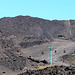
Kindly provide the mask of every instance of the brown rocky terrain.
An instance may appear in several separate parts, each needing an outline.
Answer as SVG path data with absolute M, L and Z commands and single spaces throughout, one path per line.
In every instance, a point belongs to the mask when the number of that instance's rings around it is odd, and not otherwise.
M 75 40 L 75 29 L 74 31 L 75 20 L 58 20 L 60 21 L 56 20 L 50 21 L 51 20 L 46 20 L 39 18 L 27 16 L 17 16 L 15 17 L 5 17 L 0 19 L 0 73 L 5 72 L 7 72 L 8 75 L 16 75 L 20 73 L 18 72 L 22 72 L 22 71 L 26 66 L 29 69 L 31 69 L 38 66 L 39 65 L 40 67 L 39 63 L 42 63 L 42 65 L 46 65 L 46 63 L 43 63 L 47 61 L 48 62 L 47 65 L 49 64 L 49 55 L 48 57 L 49 50 L 48 52 L 47 47 L 51 45 L 54 46 L 53 53 L 55 49 L 55 48 L 59 51 L 55 56 L 55 53 L 53 54 L 54 58 L 53 56 L 54 61 L 53 59 L 54 63 L 60 55 L 66 46 L 67 53 L 67 55 L 69 51 L 70 53 L 70 51 L 67 47 L 73 46 L 74 47 L 75 42 L 71 42 Z M 27 58 L 30 56 L 31 56 L 36 60 L 31 60 Z M 54 40 L 56 39 L 64 39 L 61 41 L 62 40 L 56 41 Z M 43 50 L 45 53 L 43 56 L 41 53 Z M 65 61 L 67 60 L 69 56 L 67 57 L 66 57 Z M 72 59 L 75 59 L 75 57 L 72 57 Z M 43 62 L 44 58 L 46 61 Z M 56 59 L 55 61 L 55 57 L 57 57 Z M 70 57 L 68 61 L 71 59 Z M 65 42 L 62 41 L 64 41 L 65 39 Z M 6 68 L 3 68 L 4 67 Z M 53 68 L 52 69 L 53 71 Z
M 11 35 L 11 34 L 14 35 L 18 35 L 16 34 L 21 35 L 35 36 L 38 37 L 46 37 L 50 39 L 52 38 L 50 37 L 54 38 L 59 36 L 60 35 L 61 35 L 68 39 L 68 38 L 72 38 L 75 37 L 74 31 L 75 33 L 74 26 L 75 28 L 74 24 L 75 26 L 75 20 L 55 20 L 49 21 L 51 20 L 46 20 L 39 18 L 27 16 L 17 16 L 15 17 L 5 17 L 0 19 L 0 33 L 4 35 L 8 35 L 6 34 Z
M 24 73 L 20 74 L 17 75 L 75 75 L 75 68 L 74 68 L 70 66 L 71 67 L 59 66 L 55 66 L 53 67 L 48 67 L 43 69 L 37 70 L 28 71 Z

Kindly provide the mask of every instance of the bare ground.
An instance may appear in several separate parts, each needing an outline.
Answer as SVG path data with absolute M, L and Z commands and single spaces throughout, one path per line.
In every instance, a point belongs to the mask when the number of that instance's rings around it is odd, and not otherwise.
M 21 53 L 23 57 L 27 57 L 32 56 L 32 58 L 36 60 L 41 60 L 39 61 L 44 60 L 46 60 L 48 63 L 50 60 L 50 58 L 48 46 L 53 46 L 54 48 L 52 50 L 52 54 L 53 64 L 60 65 L 68 66 L 72 64 L 73 63 L 66 63 L 66 60 L 63 61 L 65 61 L 64 63 L 61 59 L 61 57 L 70 53 L 73 53 L 75 49 L 75 42 L 74 42 L 67 40 L 55 39 L 53 42 L 49 43 L 45 43 L 40 45 L 36 45 L 31 47 L 26 48 L 22 48 L 20 52 Z M 23 72 L 24 71 L 14 71 L 7 69 L 9 68 L 5 68 L 2 66 L 0 66 L 0 72 L 2 73 L 4 70 L 7 74 L 8 75 L 16 75 Z M 34 64 L 34 66 L 37 66 L 38 63 L 36 63 L 31 61 L 30 63 L 30 60 L 28 60 L 26 65 L 28 65 L 25 67 L 32 69 L 30 68 L 34 68 L 30 65 L 33 65 L 33 62 Z M 41 55 L 42 51 L 44 51 L 44 52 L 43 56 L 42 53 Z M 57 53 L 55 53 L 55 50 L 57 50 Z M 66 53 L 64 53 L 64 50 L 66 50 Z M 74 56 L 73 60 L 75 58 Z

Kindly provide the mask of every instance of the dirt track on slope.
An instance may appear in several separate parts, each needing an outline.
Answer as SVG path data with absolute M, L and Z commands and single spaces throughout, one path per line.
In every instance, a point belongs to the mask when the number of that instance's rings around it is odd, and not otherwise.
M 68 64 L 60 61 L 62 60 L 58 59 L 62 56 L 69 54 L 68 53 L 72 53 L 74 50 L 75 46 L 75 42 L 70 41 L 66 40 L 64 40 L 58 39 L 60 40 L 56 39 L 55 40 L 55 41 L 51 43 L 41 44 L 43 45 L 38 45 L 24 49 L 25 50 L 22 50 L 24 56 L 25 56 L 25 52 L 27 57 L 28 56 L 31 56 L 35 59 L 44 60 L 44 59 L 48 61 L 49 63 L 50 59 L 50 58 L 48 46 L 53 46 L 54 48 L 52 50 L 52 55 L 53 63 L 59 65 L 69 66 L 71 64 Z M 42 51 L 44 51 L 44 55 L 41 54 Z M 56 50 L 57 50 L 57 53 L 53 52 Z M 66 53 L 64 53 L 64 49 L 66 52 Z M 27 50 L 29 52 L 26 53 Z

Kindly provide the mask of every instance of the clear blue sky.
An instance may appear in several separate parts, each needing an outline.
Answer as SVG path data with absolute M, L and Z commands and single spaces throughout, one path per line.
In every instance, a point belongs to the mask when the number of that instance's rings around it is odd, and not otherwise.
M 0 18 L 5 17 L 14 17 L 20 15 L 26 16 L 27 15 L 34 17 L 36 17 L 52 20 L 56 19 L 59 20 L 64 20 L 75 19 L 75 0 L 0 0 Z

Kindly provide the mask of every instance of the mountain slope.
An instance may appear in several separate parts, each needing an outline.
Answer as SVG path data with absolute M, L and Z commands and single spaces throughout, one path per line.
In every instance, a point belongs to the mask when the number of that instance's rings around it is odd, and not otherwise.
M 54 38 L 59 36 L 57 35 L 63 35 L 67 38 L 69 38 L 75 35 L 74 32 L 75 30 L 74 29 L 75 25 L 74 27 L 75 23 L 75 20 L 59 20 L 61 21 L 55 20 L 51 21 L 42 19 L 40 18 L 35 18 L 37 17 L 33 18 L 35 17 L 25 16 L 18 16 L 14 17 L 7 17 L 0 19 L 0 32 L 4 34 L 9 34 L 18 35 L 16 34 L 21 35 L 26 35 L 30 36 L 31 35 L 41 37 Z

